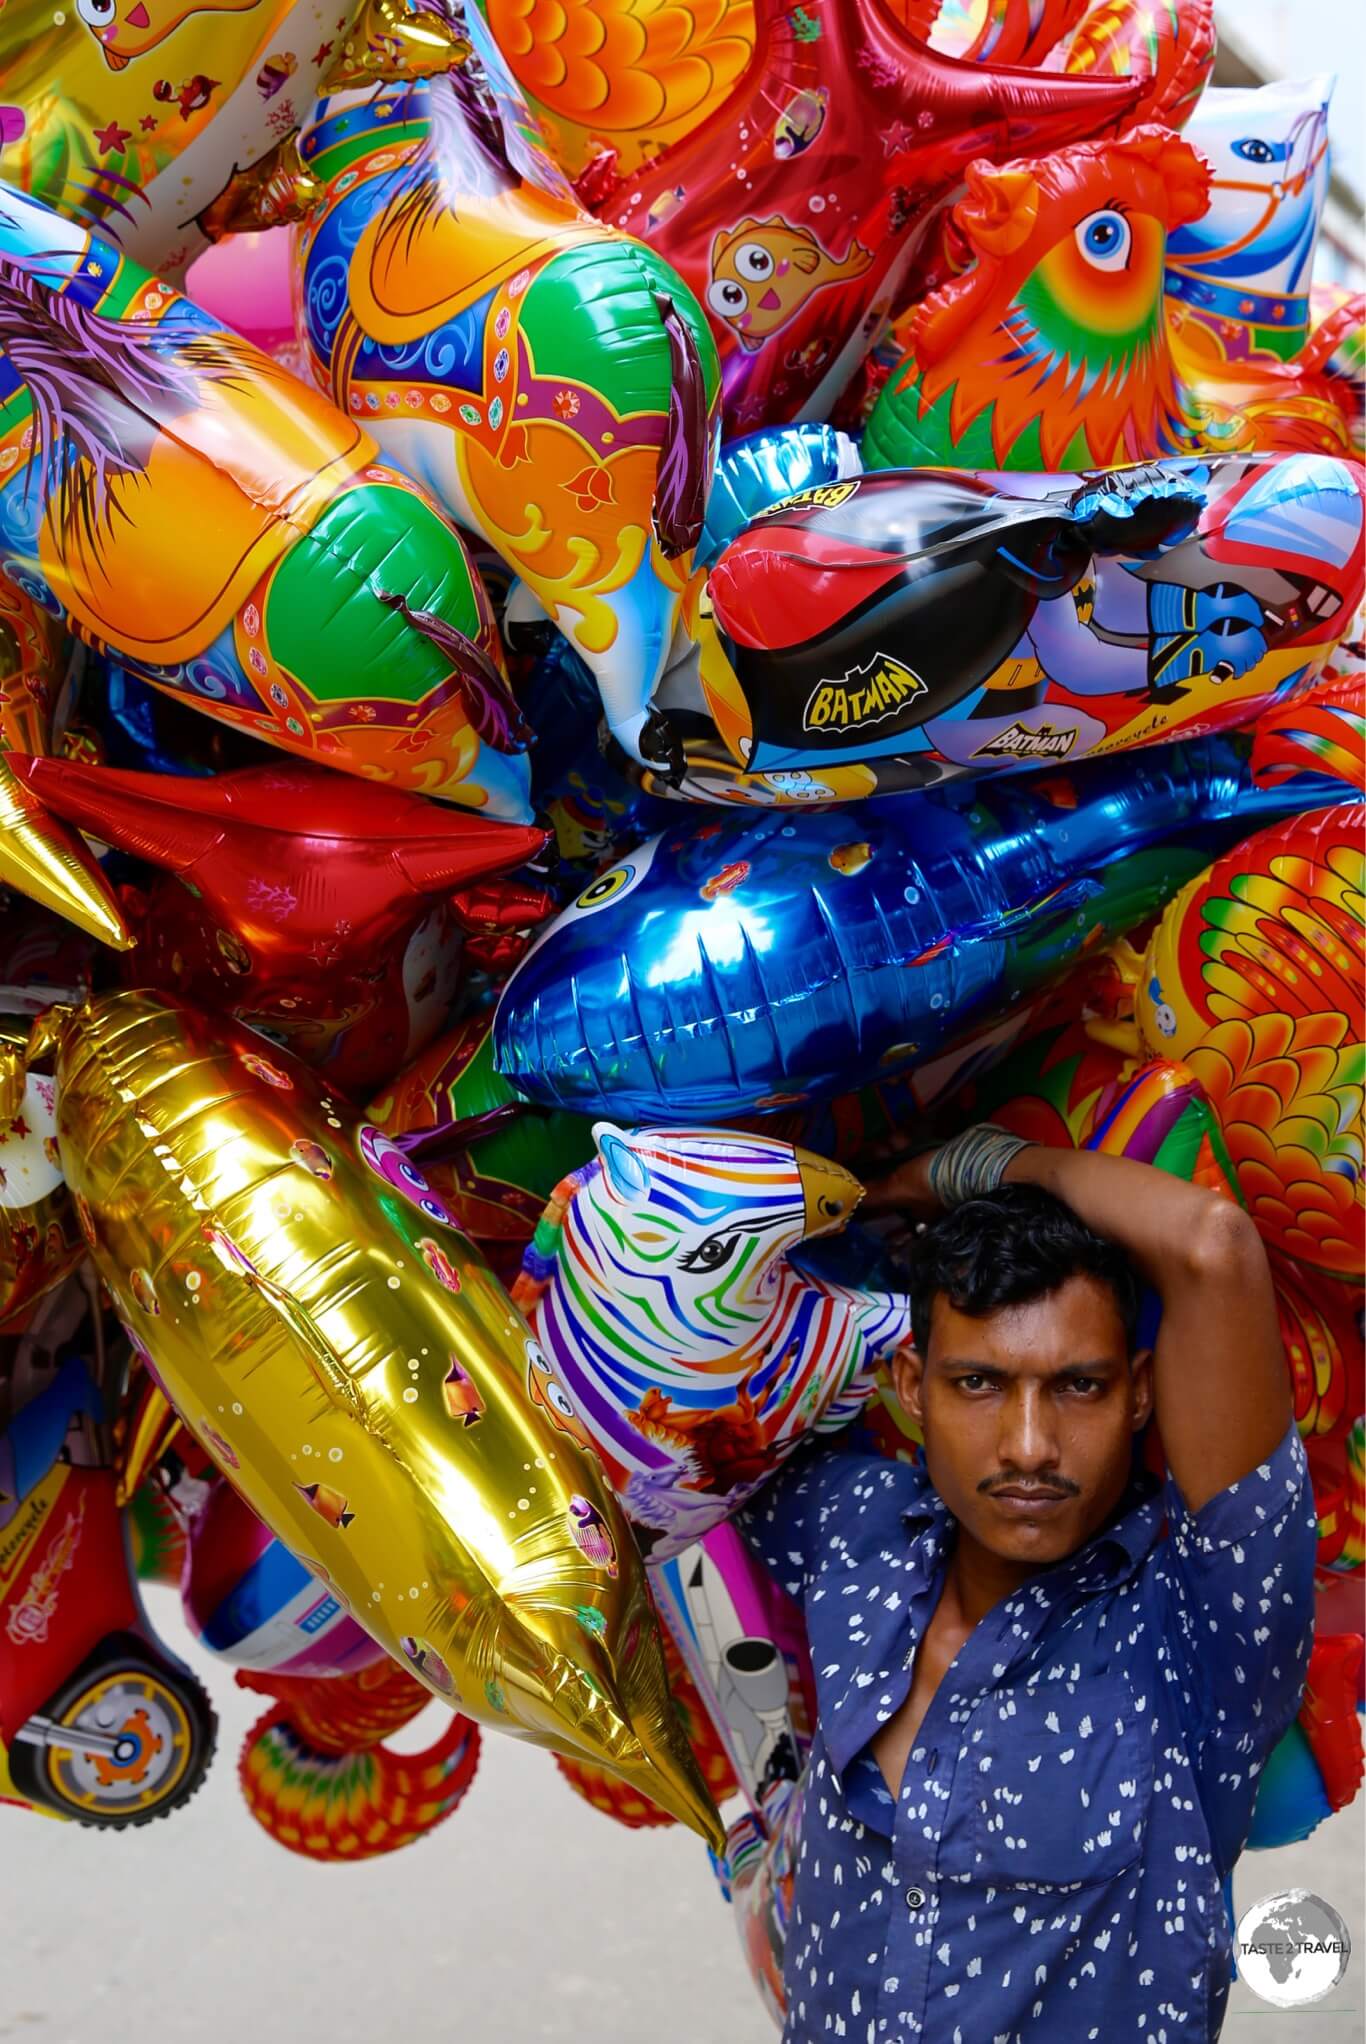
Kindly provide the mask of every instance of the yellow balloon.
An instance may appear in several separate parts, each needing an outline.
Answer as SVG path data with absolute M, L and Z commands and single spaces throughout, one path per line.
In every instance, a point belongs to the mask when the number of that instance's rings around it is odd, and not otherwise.
M 323 0 L 79 0 L 54 8 L 50 0 L 11 0 L 0 15 L 0 73 L 12 120 L 4 128 L 0 178 L 98 231 L 148 268 L 173 272 L 207 246 L 201 218 L 241 174 L 296 131 L 362 11 L 356 0 L 324 8 Z
M 133 940 L 113 891 L 78 833 L 49 816 L 41 802 L 16 776 L 6 756 L 12 751 L 34 756 L 48 754 L 52 711 L 58 690 L 57 666 L 62 637 L 62 622 L 12 583 L 0 577 L 0 882 L 64 917 L 101 942 L 121 950 L 132 948 Z
M 263 1520 L 329 1587 L 361 1625 L 451 1707 L 564 1754 L 598 1760 L 719 1846 L 720 1822 L 671 1701 L 645 1572 L 627 1525 L 595 1462 L 547 1421 L 525 1392 L 535 1341 L 500 1286 L 404 1153 L 289 1054 L 239 1024 L 135 990 L 55 1013 L 46 1028 L 57 1049 L 58 1140 L 84 1234 L 122 1320 L 185 1421 Z

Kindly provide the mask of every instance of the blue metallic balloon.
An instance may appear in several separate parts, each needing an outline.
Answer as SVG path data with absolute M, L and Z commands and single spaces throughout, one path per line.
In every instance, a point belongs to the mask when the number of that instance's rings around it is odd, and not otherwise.
M 857 444 L 847 435 L 824 423 L 810 422 L 788 426 L 766 428 L 728 443 L 721 449 L 708 499 L 705 522 L 694 565 L 707 565 L 756 517 L 792 494 L 862 474 L 862 463 Z
M 494 1025 L 497 1068 L 532 1100 L 626 1120 L 719 1120 L 840 1093 L 927 1062 L 954 1036 L 1058 977 L 1087 948 L 1106 944 L 1151 915 L 1218 852 L 1262 824 L 1342 797 L 1339 782 L 1268 789 L 1252 784 L 1245 743 L 1216 737 L 1020 780 L 943 787 L 839 810 L 685 819 L 592 881 L 540 938 L 506 986 Z

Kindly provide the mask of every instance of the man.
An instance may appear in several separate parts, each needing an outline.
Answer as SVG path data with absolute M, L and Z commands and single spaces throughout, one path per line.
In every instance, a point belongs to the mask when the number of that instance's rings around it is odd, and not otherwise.
M 740 1529 L 804 1607 L 820 1706 L 805 1793 L 784 1961 L 787 2044 L 843 2037 L 865 2044 L 1014 2044 L 1023 2039 L 1189 2044 L 1218 2037 L 1231 1975 L 1231 1937 L 1221 1886 L 1247 1836 L 1261 1765 L 1298 1710 L 1311 1640 L 1316 1516 L 1290 1402 L 1268 1266 L 1252 1222 L 1233 1204 L 1134 1162 L 1030 1146 L 988 1126 L 896 1168 L 869 1192 L 871 1209 L 944 1214 L 917 1239 L 912 1288 L 913 1343 L 894 1362 L 895 1392 L 924 1435 L 924 1468 L 809 1449 L 742 1514 Z M 1137 1273 L 1160 1295 L 1161 1324 L 1153 1352 L 1136 1347 Z M 1160 1488 L 1141 1468 L 1136 1440 L 1155 1411 L 1168 1473 Z

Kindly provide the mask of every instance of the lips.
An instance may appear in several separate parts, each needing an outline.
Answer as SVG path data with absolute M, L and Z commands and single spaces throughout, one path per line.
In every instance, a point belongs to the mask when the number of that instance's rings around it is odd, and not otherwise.
M 1066 1494 L 1047 1490 L 1024 1490 L 1009 1488 L 990 1494 L 994 1500 L 1013 1510 L 1037 1509 L 1060 1504 L 1067 1501 Z

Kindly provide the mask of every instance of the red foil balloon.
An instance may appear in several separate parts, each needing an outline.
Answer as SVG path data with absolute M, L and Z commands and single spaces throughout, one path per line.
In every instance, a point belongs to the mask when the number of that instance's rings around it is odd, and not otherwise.
M 707 307 L 721 352 L 727 428 L 734 433 L 805 416 L 824 417 L 857 365 L 890 304 L 925 219 L 975 156 L 997 161 L 1026 149 L 1043 150 L 1118 126 L 1142 90 L 1132 81 L 1071 78 L 949 59 L 916 41 L 872 0 L 829 0 L 790 8 L 786 0 L 759 0 L 754 57 L 740 87 L 690 138 L 624 185 L 600 210 L 615 223 L 646 240 L 673 264 Z
M 23 782 L 56 814 L 173 876 L 153 886 L 140 921 L 140 941 L 127 960 L 131 983 L 175 992 L 267 1030 L 347 1091 L 376 1088 L 436 1036 L 455 992 L 458 951 L 455 891 L 523 864 L 547 842 L 542 830 L 489 820 L 381 785 L 302 764 L 243 769 L 209 779 L 174 778 L 15 755 L 11 763 Z

